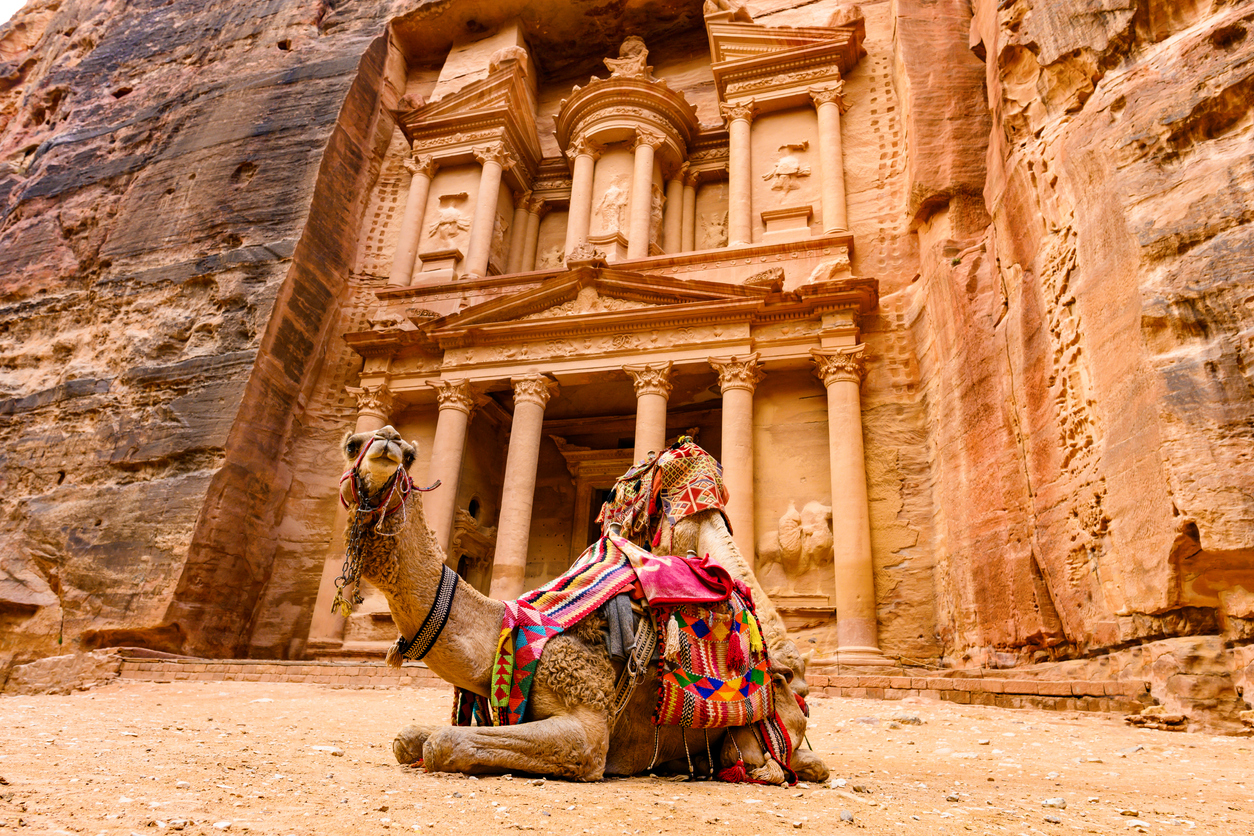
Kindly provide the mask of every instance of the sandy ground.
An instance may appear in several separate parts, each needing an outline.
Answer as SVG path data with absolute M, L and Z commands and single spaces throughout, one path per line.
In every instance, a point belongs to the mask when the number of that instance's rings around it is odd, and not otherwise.
M 391 757 L 390 738 L 402 724 L 445 722 L 451 695 L 441 690 L 343 691 L 308 685 L 252 683 L 118 683 L 72 696 L 0 697 L 0 831 L 25 833 L 152 834 L 177 830 L 189 834 L 358 834 L 409 831 L 470 835 L 533 830 L 559 834 L 743 834 L 851 832 L 929 834 L 1137 833 L 1254 834 L 1254 740 L 1131 729 L 1114 716 L 987 708 L 920 702 L 813 699 L 810 742 L 832 768 L 832 783 L 783 788 L 640 777 L 579 785 L 517 775 L 476 779 L 403 769 Z

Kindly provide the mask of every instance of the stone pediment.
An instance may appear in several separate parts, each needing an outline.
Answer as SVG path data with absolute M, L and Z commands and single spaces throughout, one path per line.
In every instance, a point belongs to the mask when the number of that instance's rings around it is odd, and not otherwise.
M 475 334 L 484 335 L 554 328 L 594 327 L 626 318 L 666 316 L 671 310 L 696 312 L 711 306 L 720 308 L 741 303 L 755 304 L 777 290 L 770 286 L 758 287 L 686 280 L 614 270 L 609 268 L 581 268 L 555 276 L 535 288 L 479 304 L 435 321 L 414 322 L 441 344 L 459 343 Z
M 865 34 L 865 21 L 859 19 L 845 26 L 785 28 L 738 22 L 710 22 L 708 32 L 714 74 L 720 97 L 724 101 L 760 97 L 762 91 L 773 87 L 828 83 L 850 72 L 865 51 L 862 45 Z M 781 77 L 785 84 L 771 83 Z

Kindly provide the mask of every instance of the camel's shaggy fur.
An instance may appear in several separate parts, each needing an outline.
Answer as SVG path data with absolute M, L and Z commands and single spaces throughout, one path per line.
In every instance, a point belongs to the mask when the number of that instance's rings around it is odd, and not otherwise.
M 603 619 L 597 614 L 549 641 L 537 669 L 524 724 L 504 727 L 407 727 L 399 733 L 392 748 L 400 763 L 422 760 L 427 770 L 468 773 L 528 772 L 585 781 L 599 780 L 605 775 L 631 775 L 645 770 L 655 758 L 659 765 L 672 760 L 686 765 L 689 754 L 701 764 L 707 747 L 734 763 L 738 748 L 720 731 L 685 730 L 674 726 L 655 727 L 650 719 L 656 698 L 656 679 L 647 677 L 636 690 L 610 739 L 609 708 L 616 676 L 602 631 Z M 398 628 L 408 637 L 415 634 L 432 603 L 445 556 L 425 522 L 420 494 L 411 495 L 404 513 L 396 513 L 363 535 L 362 575 L 386 597 Z M 447 626 L 424 661 L 442 679 L 476 694 L 487 695 L 504 606 L 460 580 Z M 349 434 L 344 441 L 344 455 L 352 464 L 366 442 L 374 440 L 357 470 L 362 491 L 376 498 L 395 469 L 411 465 L 416 451 L 389 426 L 374 433 Z M 799 681 L 786 666 L 775 675 L 776 706 L 795 746 L 804 737 L 805 721 L 787 680 Z M 782 771 L 764 755 L 750 729 L 732 730 L 752 776 L 782 782 Z M 828 769 L 811 753 L 796 750 L 793 765 L 801 779 L 825 781 Z M 727 569 L 738 576 L 753 578 L 742 563 Z M 782 639 L 782 620 L 776 635 L 769 638 Z

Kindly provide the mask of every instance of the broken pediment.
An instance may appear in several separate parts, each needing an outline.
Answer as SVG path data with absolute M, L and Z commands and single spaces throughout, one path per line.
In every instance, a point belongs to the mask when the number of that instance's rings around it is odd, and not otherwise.
M 741 22 L 709 22 L 708 30 L 713 72 L 721 101 L 750 97 L 760 98 L 762 93 L 773 88 L 825 83 L 839 79 L 851 71 L 865 51 L 862 44 L 865 34 L 865 21 L 859 18 L 849 24 L 832 27 L 773 27 Z

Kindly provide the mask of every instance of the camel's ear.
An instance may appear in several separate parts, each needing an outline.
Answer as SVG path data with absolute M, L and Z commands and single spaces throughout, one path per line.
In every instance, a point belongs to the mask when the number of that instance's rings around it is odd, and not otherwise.
M 781 684 L 786 684 L 790 683 L 794 677 L 794 672 L 790 667 L 776 662 L 772 662 L 770 670 L 773 678 Z
M 416 459 L 418 441 L 414 440 L 406 444 L 404 448 L 402 465 L 407 471 Z
M 346 433 L 342 442 L 342 448 L 345 458 L 349 463 L 353 463 L 359 455 L 363 445 L 370 434 L 366 433 L 355 434 L 350 431 Z

